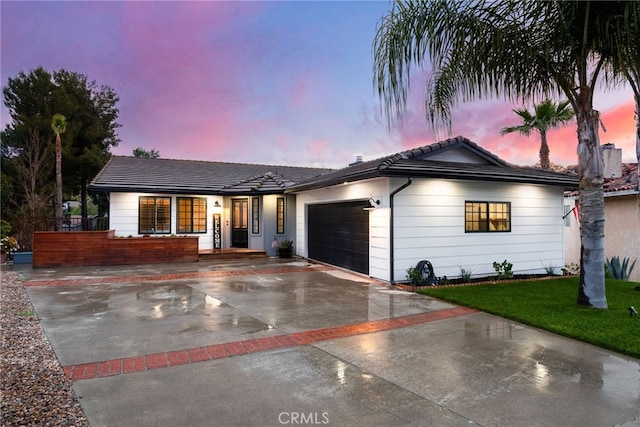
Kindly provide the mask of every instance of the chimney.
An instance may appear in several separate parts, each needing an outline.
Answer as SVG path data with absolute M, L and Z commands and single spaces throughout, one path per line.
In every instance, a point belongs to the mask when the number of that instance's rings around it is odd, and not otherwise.
M 349 163 L 349 167 L 359 164 L 363 162 L 363 158 L 362 155 L 357 155 L 356 158 L 355 162 L 354 162 L 350 164 Z
M 607 143 L 602 146 L 603 159 L 604 165 L 604 172 L 603 174 L 605 179 L 613 178 L 617 178 L 621 177 L 622 173 L 622 149 L 616 149 L 614 143 Z

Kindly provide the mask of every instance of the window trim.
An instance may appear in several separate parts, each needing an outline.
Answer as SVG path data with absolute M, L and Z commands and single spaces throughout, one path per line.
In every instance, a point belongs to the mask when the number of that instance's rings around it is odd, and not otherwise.
M 276 234 L 285 234 L 285 197 L 278 197 L 276 201 Z
M 207 234 L 207 214 L 208 206 L 207 199 L 203 197 L 176 197 L 176 232 L 182 234 Z M 204 230 L 194 231 L 194 202 L 196 200 L 204 203 Z M 180 210 L 180 201 L 190 201 L 190 232 L 180 228 L 181 213 Z
M 490 201 L 466 200 L 464 207 L 464 225 L 465 233 L 507 233 L 512 231 L 512 215 L 511 202 L 499 201 Z M 507 208 L 506 229 L 491 229 L 491 213 L 496 211 L 491 209 L 491 204 L 506 206 Z M 481 218 L 476 221 L 469 221 L 468 216 L 469 212 L 467 207 L 471 204 L 483 204 L 485 208 L 486 218 Z M 469 227 L 470 224 L 478 224 L 480 229 L 480 225 L 484 225 L 487 229 L 481 229 L 474 230 Z
M 138 205 L 138 234 L 145 235 L 156 234 L 171 234 L 171 220 L 172 198 L 165 196 L 139 196 Z M 153 210 L 154 208 L 153 217 L 153 228 L 150 230 L 144 230 L 141 228 L 142 224 L 141 217 L 142 219 L 141 205 L 143 200 L 153 200 Z M 158 200 L 168 200 L 168 218 L 167 216 L 168 230 L 166 231 L 157 231 L 157 205 Z
M 251 214 L 252 234 L 256 235 L 260 234 L 260 198 L 256 196 L 251 198 Z

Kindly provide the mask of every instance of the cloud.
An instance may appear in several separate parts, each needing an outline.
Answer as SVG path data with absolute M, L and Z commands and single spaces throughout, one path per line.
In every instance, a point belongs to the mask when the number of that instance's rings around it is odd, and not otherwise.
M 113 88 L 119 96 L 121 145 L 113 149 L 114 154 L 129 155 L 138 146 L 158 149 L 163 157 L 341 167 L 353 161 L 356 155 L 363 155 L 366 160 L 434 142 L 449 135 L 433 131 L 425 116 L 423 96 L 428 70 L 414 72 L 408 105 L 402 123 L 387 129 L 371 79 L 371 46 L 377 21 L 389 8 L 384 2 L 361 4 L 357 2 L 2 2 L 2 79 L 41 65 L 52 71 L 62 68 L 82 73 Z M 499 128 L 518 122 L 511 105 L 495 100 L 458 104 L 453 111 L 452 136 L 463 135 L 509 161 L 520 165 L 537 162 L 539 143 L 537 136 L 499 135 Z M 623 146 L 623 154 L 632 154 L 633 120 L 632 103 L 602 113 L 607 130 L 601 141 Z M 575 124 L 550 133 L 551 159 L 557 163 L 575 163 Z M 1 124 L 8 123 L 4 108 Z

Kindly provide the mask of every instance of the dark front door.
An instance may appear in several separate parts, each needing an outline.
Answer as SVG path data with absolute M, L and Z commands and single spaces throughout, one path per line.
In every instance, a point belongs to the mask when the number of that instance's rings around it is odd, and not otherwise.
M 308 205 L 308 242 L 309 258 L 325 262 L 369 275 L 369 212 L 363 210 L 365 202 L 359 201 L 354 202 Z
M 241 248 L 248 248 L 248 199 L 232 199 L 232 222 L 231 245 L 232 247 Z

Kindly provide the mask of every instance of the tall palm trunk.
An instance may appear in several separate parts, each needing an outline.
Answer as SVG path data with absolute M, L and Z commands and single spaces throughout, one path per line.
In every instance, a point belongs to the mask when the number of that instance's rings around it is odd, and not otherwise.
M 66 120 L 64 116 L 60 114 L 54 114 L 51 124 L 51 127 L 56 136 L 55 149 L 56 175 L 56 192 L 54 212 L 55 218 L 55 226 L 56 230 L 61 231 L 62 229 L 63 211 L 62 198 L 62 149 L 61 134 L 65 132 L 66 128 Z
M 580 278 L 578 304 L 600 308 L 607 308 L 607 303 L 604 282 L 604 195 L 603 186 L 604 180 L 603 161 L 598 132 L 600 121 L 598 112 L 587 107 L 578 105 L 579 109 L 577 116 L 578 134 L 578 173 L 580 190 L 579 195 L 581 245 Z
M 540 167 L 544 169 L 550 169 L 550 156 L 549 158 L 550 150 L 547 141 L 547 135 L 545 130 L 540 131 L 541 140 L 541 144 L 539 153 L 540 163 Z
M 63 207 L 62 182 L 62 150 L 60 133 L 56 133 L 55 153 L 56 169 L 56 183 L 55 222 L 55 226 L 57 231 L 62 231 Z

